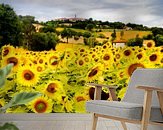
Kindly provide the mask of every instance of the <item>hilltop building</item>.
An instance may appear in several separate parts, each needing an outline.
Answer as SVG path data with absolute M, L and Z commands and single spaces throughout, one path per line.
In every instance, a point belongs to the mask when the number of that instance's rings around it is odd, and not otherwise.
M 88 19 L 82 18 L 77 18 L 76 13 L 75 16 L 71 18 L 59 18 L 54 20 L 58 21 L 67 22 L 67 21 L 71 22 L 82 21 L 86 21 Z

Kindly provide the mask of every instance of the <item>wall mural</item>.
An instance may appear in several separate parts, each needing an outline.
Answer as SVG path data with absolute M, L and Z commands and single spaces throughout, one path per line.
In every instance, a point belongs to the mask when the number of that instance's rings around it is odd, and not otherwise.
M 9 113 L 15 113 L 19 112 L 30 113 L 53 113 L 57 112 L 72 113 L 85 113 L 85 104 L 87 100 L 93 99 L 94 88 L 91 86 L 87 86 L 86 83 L 93 82 L 103 84 L 109 84 L 118 86 L 117 91 L 117 95 L 120 101 L 123 96 L 126 90 L 129 79 L 133 72 L 137 68 L 163 68 L 163 47 L 155 47 L 154 44 L 148 43 L 143 47 L 112 47 L 112 44 L 109 42 L 101 46 L 97 46 L 93 48 L 90 48 L 86 46 L 76 46 L 63 50 L 51 51 L 47 51 L 37 52 L 25 50 L 21 48 L 15 48 L 9 45 L 2 46 L 2 53 L 1 68 L 9 63 L 13 63 L 14 65 L 12 72 L 7 79 L 5 87 L 0 92 L 0 105 L 2 106 L 11 99 L 14 95 L 23 91 L 30 92 L 38 92 L 42 93 L 42 96 L 37 98 L 28 104 L 10 108 L 6 111 Z M 103 87 L 102 95 L 102 99 L 107 100 L 109 96 L 107 89 Z

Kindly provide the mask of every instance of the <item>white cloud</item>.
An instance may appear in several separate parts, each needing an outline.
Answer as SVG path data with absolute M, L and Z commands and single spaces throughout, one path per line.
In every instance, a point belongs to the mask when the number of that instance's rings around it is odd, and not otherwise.
M 151 26 L 155 26 L 161 25 L 161 24 L 163 17 L 162 13 L 163 11 L 162 4 L 163 6 L 163 1 L 161 0 L 77 0 L 79 1 L 73 0 L 2 0 L 1 3 L 5 3 L 9 4 L 13 7 L 17 14 L 24 15 L 32 15 L 36 17 L 36 19 L 43 20 L 48 20 L 57 18 L 62 17 L 74 17 L 75 13 L 78 17 L 91 18 L 106 21 L 121 21 L 126 23 L 130 22 L 134 23 L 143 24 Z

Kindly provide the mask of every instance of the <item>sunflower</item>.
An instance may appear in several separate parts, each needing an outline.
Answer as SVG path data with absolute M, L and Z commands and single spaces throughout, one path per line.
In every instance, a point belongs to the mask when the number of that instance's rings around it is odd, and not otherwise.
M 155 46 L 155 42 L 152 40 L 147 40 L 149 41 L 145 42 L 145 47 L 150 48 L 156 47 Z
M 48 64 L 51 69 L 56 69 L 58 67 L 59 61 L 60 60 L 58 55 L 50 55 L 49 59 Z
M 122 100 L 127 90 L 127 87 L 125 87 L 121 89 L 118 94 L 118 98 L 120 98 Z
M 6 110 L 6 113 L 27 113 L 28 111 L 28 110 L 26 106 L 19 106 L 15 107 L 9 108 Z
M 144 62 L 142 61 L 146 60 L 147 56 L 146 58 L 146 54 L 145 51 L 140 51 L 142 52 L 139 52 L 135 54 L 136 58 L 137 59 L 139 59 L 137 60 Z
M 121 80 L 127 78 L 125 74 L 125 71 L 123 69 L 119 69 L 119 71 L 117 73 L 118 80 Z
M 73 112 L 74 111 L 73 106 L 74 103 L 73 100 L 69 99 L 69 97 L 67 96 L 62 96 L 62 102 L 61 100 L 62 108 L 63 110 L 64 108 L 66 112 Z
M 84 58 L 82 57 L 78 59 L 76 63 L 77 63 L 78 67 L 82 67 L 85 66 L 86 62 Z
M 46 70 L 45 65 L 40 64 L 36 64 L 38 65 L 35 65 L 36 70 L 38 73 L 42 73 Z
M 11 55 L 7 57 L 4 57 L 2 60 L 2 66 L 6 66 L 8 64 L 13 63 L 14 65 L 13 69 L 12 69 L 15 73 L 17 71 L 19 66 L 20 66 L 20 57 L 15 55 Z
M 28 107 L 34 112 L 37 113 L 48 113 L 52 112 L 53 103 L 52 100 L 47 98 L 48 97 L 43 96 L 38 98 L 37 98 L 33 100 L 33 101 L 29 103 Z
M 6 103 L 5 104 L 5 99 L 4 98 L 0 98 L 0 108 L 4 106 Z
M 128 47 L 126 47 L 123 51 L 123 56 L 126 58 L 130 58 L 132 56 L 133 52 L 132 48 Z
M 37 61 L 38 61 L 38 64 L 43 65 L 45 65 L 45 63 L 49 63 L 48 62 L 47 58 L 48 60 L 47 56 L 42 54 L 41 57 L 40 55 Z
M 80 92 L 76 92 L 74 98 L 74 106 L 75 112 L 82 113 L 86 112 L 86 110 L 85 106 L 87 98 L 85 94 Z
M 87 77 L 89 81 L 92 81 L 96 79 L 100 76 L 102 75 L 102 70 L 103 72 L 104 66 L 100 63 L 98 63 L 98 64 L 91 68 L 88 72 Z
M 17 74 L 17 83 L 18 83 L 25 86 L 31 86 L 37 84 L 37 83 L 39 80 L 39 73 L 37 73 L 36 69 L 34 67 L 30 66 L 23 66 L 22 68 L 21 66 Z
M 90 86 L 85 88 L 85 93 L 84 91 L 85 97 L 84 95 L 85 100 L 94 100 L 95 87 L 94 86 Z M 109 94 L 108 89 L 107 89 L 103 87 L 102 90 L 101 95 L 101 99 L 104 100 L 108 100 L 109 98 Z M 80 99 L 80 98 L 79 97 L 79 99 Z M 82 99 L 82 98 L 81 97 L 81 99 Z
M 54 98 L 52 99 L 59 98 L 62 93 L 64 93 L 63 85 L 60 81 L 56 80 L 52 81 L 49 81 L 45 86 L 44 90 L 43 91 L 45 92 L 42 92 L 50 98 Z
M 113 62 L 113 55 L 111 51 L 106 51 L 108 52 L 104 52 L 102 55 L 102 58 L 101 59 L 105 66 L 109 67 L 112 66 Z
M 105 44 L 101 47 L 104 49 L 108 49 L 109 48 L 108 44 Z
M 85 56 L 87 57 L 84 57 L 84 61 L 87 63 L 89 63 L 90 59 L 89 56 Z
M 160 57 L 159 53 L 153 53 L 149 55 L 148 60 L 152 63 L 159 63 L 160 61 Z
M 140 62 L 135 62 L 128 64 L 128 65 L 126 69 L 127 76 L 131 77 L 132 73 L 138 68 L 146 68 L 146 65 Z
M 15 52 L 15 48 L 13 46 L 9 45 L 6 45 L 2 47 L 2 57 L 4 57 L 9 56 L 9 55 L 14 53 Z

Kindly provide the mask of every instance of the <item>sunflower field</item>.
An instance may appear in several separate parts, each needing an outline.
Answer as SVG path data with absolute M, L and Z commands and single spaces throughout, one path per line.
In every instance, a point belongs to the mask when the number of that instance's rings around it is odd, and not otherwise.
M 156 47 L 149 45 L 142 47 L 130 47 L 116 48 L 111 46 L 113 45 L 109 42 L 101 46 L 97 46 L 93 48 L 89 48 L 86 46 L 76 46 L 72 48 L 66 48 L 68 49 L 53 51 L 55 50 L 47 51 L 37 52 L 25 50 L 21 48 L 16 48 L 10 45 L 6 45 L 1 48 L 1 58 L 0 65 L 1 67 L 5 66 L 10 63 L 15 64 L 10 75 L 7 79 L 5 87 L 0 90 L 0 106 L 4 106 L 14 95 L 23 91 L 28 92 L 40 92 L 42 95 L 31 102 L 25 105 L 9 108 L 6 113 L 54 113 L 58 112 L 71 113 L 81 113 L 85 112 L 85 104 L 87 100 L 93 99 L 94 88 L 92 86 L 88 86 L 85 84 L 91 82 L 103 84 L 114 85 L 118 86 L 116 92 L 119 99 L 123 98 L 124 94 L 126 90 L 129 79 L 133 72 L 137 68 L 163 68 L 163 47 Z M 103 87 L 102 95 L 102 99 L 109 100 L 109 95 L 107 89 Z

